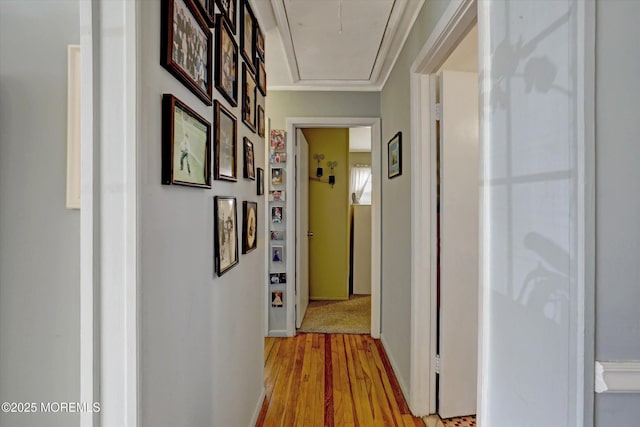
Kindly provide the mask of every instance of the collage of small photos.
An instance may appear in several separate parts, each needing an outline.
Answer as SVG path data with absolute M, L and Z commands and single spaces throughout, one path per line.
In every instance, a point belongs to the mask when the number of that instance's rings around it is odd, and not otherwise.
M 256 167 L 254 140 L 263 143 L 265 135 L 265 119 L 264 106 L 266 94 L 265 49 L 264 36 L 248 0 L 161 0 L 161 53 L 160 64 L 207 106 L 213 106 L 212 118 L 205 118 L 197 112 L 202 106 L 195 107 L 169 93 L 162 95 L 162 184 L 212 189 L 212 179 L 231 183 L 246 182 L 258 196 L 264 195 L 264 170 Z M 245 255 L 258 247 L 258 204 L 256 200 L 244 200 L 240 208 L 237 200 L 244 187 L 233 190 L 226 186 L 225 195 L 213 195 L 214 211 L 214 271 L 219 277 L 240 263 L 239 248 Z M 247 129 L 239 129 L 237 114 Z M 242 218 L 238 221 L 238 211 L 241 207 Z M 237 242 L 241 229 L 241 244 Z M 240 179 L 238 168 L 243 167 Z M 239 133 L 245 136 L 239 141 Z
M 269 279 L 271 294 L 271 307 L 276 308 L 284 308 L 284 288 L 287 280 L 286 273 L 285 243 L 286 215 L 286 178 L 285 173 L 287 157 L 285 130 L 271 130 L 270 134 L 269 143 L 270 184 L 269 189 L 270 228 L 270 267 Z

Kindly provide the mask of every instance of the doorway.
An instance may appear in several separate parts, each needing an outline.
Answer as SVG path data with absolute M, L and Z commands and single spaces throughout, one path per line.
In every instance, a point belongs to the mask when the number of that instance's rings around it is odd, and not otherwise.
M 443 90 L 438 75 L 442 72 L 448 73 L 457 66 L 451 64 L 461 58 L 476 69 L 457 68 L 466 72 L 478 70 L 478 40 L 464 40 L 467 35 L 474 37 L 477 14 L 475 0 L 452 3 L 413 64 L 411 79 L 412 110 L 411 123 L 412 149 L 412 192 L 415 203 L 412 207 L 412 227 L 414 231 L 412 271 L 412 348 L 410 364 L 412 378 L 423 378 L 410 384 L 410 402 L 413 412 L 425 415 L 441 412 L 443 416 L 468 415 L 476 412 L 477 350 L 477 315 L 472 310 L 466 317 L 463 309 L 447 308 L 459 296 L 465 297 L 464 287 L 459 287 L 454 293 L 449 285 L 453 276 L 468 267 L 456 262 L 459 248 L 463 253 L 472 246 L 476 248 L 475 261 L 466 261 L 478 265 L 477 251 L 478 231 L 467 231 L 474 234 L 476 244 L 463 245 L 451 242 L 446 234 L 459 231 L 453 216 L 446 217 L 445 209 L 451 214 L 452 207 L 446 204 L 455 200 L 455 192 L 450 185 L 457 179 L 463 184 L 478 183 L 478 172 L 459 173 L 459 178 L 447 176 L 453 169 L 443 162 L 449 161 L 447 154 L 457 155 L 465 152 L 450 146 L 446 134 L 443 141 L 442 105 L 435 107 Z M 451 327 L 457 330 L 461 318 L 470 325 L 469 330 L 475 336 L 462 338 L 467 344 L 472 341 L 471 349 L 475 350 L 471 362 L 459 358 L 464 352 Z M 462 409 L 449 409 L 450 396 L 465 392 L 467 405 Z M 477 85 L 474 93 L 456 95 L 466 104 L 478 105 Z M 464 367 L 465 379 L 457 377 L 450 369 L 457 364 Z M 467 306 L 474 308 L 478 306 L 477 296 L 473 296 Z M 478 135 L 476 117 L 475 122 L 476 140 Z M 478 287 L 476 268 L 475 292 Z M 467 271 L 469 276 L 474 276 L 473 271 Z
M 297 135 L 298 129 L 313 128 L 337 128 L 370 127 L 372 144 L 371 157 L 372 178 L 371 187 L 371 267 L 370 273 L 371 293 L 371 337 L 380 338 L 380 230 L 381 226 L 380 209 L 380 173 L 381 169 L 380 118 L 288 118 L 286 129 L 288 135 Z M 293 303 L 287 313 L 287 335 L 292 336 L 296 333 L 296 321 L 304 307 L 305 287 L 309 285 L 304 279 L 305 274 L 300 272 L 305 269 L 298 264 L 301 246 L 300 242 L 307 238 L 306 234 L 309 230 L 303 230 L 291 224 L 287 234 L 292 237 L 291 242 L 296 252 L 296 266 L 290 273 L 296 279 L 287 285 L 288 293 L 293 296 Z M 298 224 L 300 207 L 297 202 L 286 202 L 291 204 L 289 208 Z M 323 165 L 323 177 L 325 172 L 328 180 L 330 169 L 326 169 L 327 165 Z M 300 167 L 295 171 L 296 177 L 300 172 Z M 310 173 L 308 170 L 305 176 L 307 181 Z M 315 166 L 310 172 L 317 172 Z
M 298 209 L 296 221 L 299 238 L 296 264 L 299 270 L 300 280 L 297 292 L 302 296 L 296 308 L 296 326 L 298 332 L 371 334 L 371 208 L 372 177 L 371 156 L 371 126 L 347 128 L 306 128 L 297 130 L 297 170 L 296 205 Z M 307 297 L 311 300 L 306 311 Z

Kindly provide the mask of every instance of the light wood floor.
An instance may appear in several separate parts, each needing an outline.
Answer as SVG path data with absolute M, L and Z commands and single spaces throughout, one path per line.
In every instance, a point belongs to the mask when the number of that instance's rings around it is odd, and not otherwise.
M 410 413 L 380 342 L 366 335 L 318 334 L 300 334 L 292 338 L 265 338 L 265 378 L 266 396 L 256 426 L 307 426 L 354 426 L 367 427 L 371 426 L 424 427 L 422 420 L 413 417 Z

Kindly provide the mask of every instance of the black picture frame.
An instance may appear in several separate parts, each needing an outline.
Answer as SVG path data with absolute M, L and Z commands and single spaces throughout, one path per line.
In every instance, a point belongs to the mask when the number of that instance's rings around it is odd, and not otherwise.
M 216 180 L 237 181 L 237 121 L 234 115 L 217 100 L 214 102 L 214 118 L 215 132 L 214 136 L 215 152 L 215 158 L 214 177 Z
M 215 3 L 220 11 L 225 17 L 233 34 L 234 34 L 235 36 L 236 32 L 237 0 L 215 0 Z
M 243 155 L 243 176 L 248 179 L 255 180 L 255 163 L 254 146 L 252 142 L 247 137 L 243 137 L 243 148 L 244 146 Z
M 243 85 L 242 120 L 252 132 L 256 133 L 256 109 L 257 87 L 255 79 L 251 72 L 249 70 L 246 64 L 243 63 Z
M 241 4 L 240 23 L 240 47 L 241 53 L 247 65 L 251 69 L 252 73 L 255 73 L 255 55 L 256 49 L 255 45 L 256 41 L 255 33 L 256 23 L 256 19 L 248 0 L 240 0 Z
M 188 88 L 208 106 L 212 105 L 213 92 L 212 77 L 212 34 L 207 24 L 192 0 L 162 0 L 161 11 L 161 65 Z M 188 53 L 183 51 L 182 46 L 187 44 L 182 42 L 186 30 L 193 34 L 198 45 L 205 47 L 203 57 L 192 58 Z M 196 48 L 194 52 L 199 52 L 203 49 Z
M 257 61 L 256 79 L 257 77 L 257 87 L 260 92 L 263 96 L 267 96 L 267 78 L 265 64 L 261 59 Z
M 193 0 L 199 11 L 211 29 L 215 26 L 214 0 Z
M 388 178 L 391 179 L 402 175 L 402 132 L 398 132 L 388 141 Z
M 259 136 L 264 138 L 265 136 L 265 131 L 266 125 L 264 108 L 260 105 L 258 105 L 257 110 L 257 132 Z
M 218 276 L 221 276 L 239 263 L 238 238 L 237 207 L 236 198 L 229 196 L 214 196 L 214 234 L 215 270 Z
M 215 67 L 215 87 L 229 103 L 233 107 L 237 106 L 238 88 L 238 48 L 234 36 L 224 15 L 218 14 L 216 17 L 216 43 L 215 56 L 216 60 Z
M 255 31 L 255 35 L 256 39 L 255 46 L 256 56 L 264 61 L 265 57 L 265 39 L 262 30 L 256 20 Z
M 183 102 L 171 94 L 163 94 L 162 103 L 162 183 L 168 185 L 178 185 L 207 188 L 211 188 L 211 124 Z
M 243 241 L 242 253 L 246 254 L 256 249 L 257 248 L 258 232 L 257 224 L 258 222 L 258 206 L 257 202 L 243 201 L 243 234 L 242 243 Z
M 260 196 L 264 195 L 265 191 L 264 180 L 264 169 L 258 167 L 256 172 L 257 178 L 257 195 Z

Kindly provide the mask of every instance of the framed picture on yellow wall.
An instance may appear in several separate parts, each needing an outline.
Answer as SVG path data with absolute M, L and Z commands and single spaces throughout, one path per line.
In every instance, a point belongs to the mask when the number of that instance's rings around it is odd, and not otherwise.
M 394 178 L 402 174 L 402 133 L 398 131 L 394 136 L 388 143 L 388 178 Z

